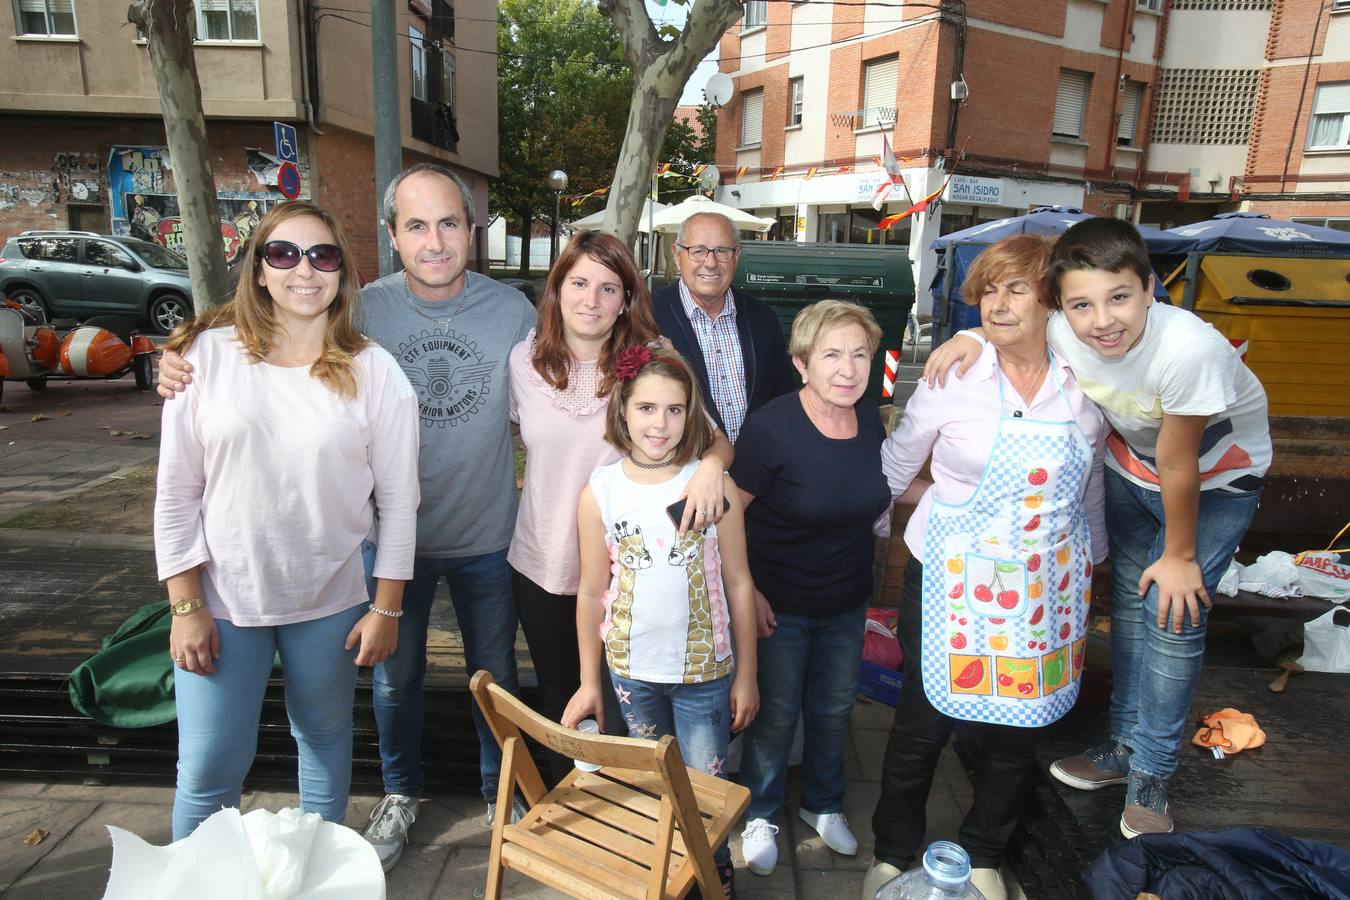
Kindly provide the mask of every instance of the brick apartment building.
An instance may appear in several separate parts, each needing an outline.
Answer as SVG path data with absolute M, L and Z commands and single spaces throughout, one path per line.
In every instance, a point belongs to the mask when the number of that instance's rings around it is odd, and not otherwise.
M 796 240 L 899 244 L 914 261 L 917 284 L 927 284 L 934 262 L 928 246 L 937 235 L 1053 203 L 1170 227 L 1243 207 L 1350 229 L 1350 0 L 950 0 L 880 4 L 750 1 L 744 18 L 720 42 L 720 68 L 735 81 L 733 99 L 720 110 L 718 163 L 724 175 L 719 200 L 779 220 L 777 235 Z M 892 192 L 879 212 L 871 201 L 886 177 L 879 163 L 884 134 L 898 159 L 907 189 Z M 941 204 L 882 231 L 877 223 L 946 185 Z
M 144 40 L 126 19 L 126 4 L 95 0 L 16 0 L 0 4 L 0 36 L 6 61 L 0 72 L 0 242 L 25 229 L 78 229 L 145 236 L 170 245 L 176 240 L 177 205 L 157 93 Z M 332 211 L 342 222 L 355 247 L 359 268 L 369 278 L 378 274 L 372 111 L 370 5 L 354 0 L 196 0 L 195 51 L 227 257 L 234 255 L 261 212 L 279 200 L 273 121 L 295 125 L 303 196 Z M 478 222 L 487 221 L 488 179 L 498 174 L 495 6 L 486 0 L 409 0 L 398 5 L 396 26 L 404 161 L 441 161 L 460 173 L 473 190 Z

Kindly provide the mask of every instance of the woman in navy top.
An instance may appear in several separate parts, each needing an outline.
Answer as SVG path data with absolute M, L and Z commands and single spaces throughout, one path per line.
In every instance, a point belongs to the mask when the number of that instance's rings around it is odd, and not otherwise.
M 742 839 L 747 868 L 759 875 L 771 874 L 777 860 L 775 820 L 784 802 L 787 762 L 799 715 L 806 719 L 800 816 L 837 852 L 853 856 L 858 847 L 843 815 L 845 738 L 856 690 L 867 603 L 872 593 L 873 523 L 890 508 L 891 496 L 879 459 L 885 435 L 876 403 L 862 397 L 882 331 L 867 308 L 828 299 L 803 309 L 794 321 L 789 349 L 804 385 L 799 392 L 778 397 L 747 417 L 741 432 L 731 473 L 744 498 L 749 560 L 757 591 L 761 711 L 746 736 L 740 780 L 753 792 Z

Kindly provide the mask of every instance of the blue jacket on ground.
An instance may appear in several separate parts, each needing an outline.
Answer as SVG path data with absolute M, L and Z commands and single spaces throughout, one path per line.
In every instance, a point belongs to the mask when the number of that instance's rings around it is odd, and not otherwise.
M 1094 900 L 1133 900 L 1141 892 L 1149 892 L 1171 900 L 1302 900 L 1306 898 L 1332 898 L 1350 900 L 1350 852 L 1330 845 L 1294 838 L 1279 832 L 1236 827 L 1222 832 L 1149 834 L 1108 848 L 1082 873 Z
M 736 324 L 743 355 L 746 381 L 747 415 L 777 396 L 794 390 L 796 383 L 784 336 L 776 315 L 768 305 L 751 295 L 732 287 L 733 298 L 736 305 Z M 654 292 L 652 298 L 655 319 L 662 333 L 692 365 L 701 387 L 705 403 L 720 429 L 726 433 L 721 413 L 712 402 L 706 363 L 679 295 L 679 285 L 677 281 Z

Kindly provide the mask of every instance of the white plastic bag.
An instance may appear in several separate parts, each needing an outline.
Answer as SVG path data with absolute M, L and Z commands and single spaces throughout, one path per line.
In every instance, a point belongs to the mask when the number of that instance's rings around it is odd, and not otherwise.
M 1273 551 L 1260 557 L 1252 564 L 1243 568 L 1239 577 L 1239 585 L 1242 590 L 1276 598 L 1301 597 L 1300 576 L 1292 555 L 1281 551 Z
M 1303 595 L 1336 600 L 1350 599 L 1350 565 L 1342 564 L 1338 553 L 1326 551 L 1304 553 L 1295 565 Z
M 1240 589 L 1241 576 L 1244 567 L 1234 559 L 1222 577 L 1217 587 L 1217 593 L 1234 598 Z
M 1297 662 L 1309 671 L 1340 673 L 1350 673 L 1350 609 L 1345 606 L 1336 606 L 1321 616 L 1304 625 L 1304 656 Z
M 385 900 L 385 878 L 374 848 L 354 830 L 320 820 L 317 815 L 289 809 L 277 814 L 258 809 L 242 816 L 236 808 L 224 808 L 206 819 L 190 836 L 162 847 L 154 846 L 129 831 L 109 825 L 113 846 L 112 868 L 103 900 L 313 900 L 336 897 L 353 900 Z

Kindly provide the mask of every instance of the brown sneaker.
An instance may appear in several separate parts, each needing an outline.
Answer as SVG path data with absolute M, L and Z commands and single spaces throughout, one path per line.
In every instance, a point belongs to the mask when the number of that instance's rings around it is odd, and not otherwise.
M 1142 834 L 1169 833 L 1173 831 L 1174 823 L 1168 811 L 1168 797 L 1166 783 L 1155 776 L 1132 771 L 1128 775 L 1127 800 L 1120 822 L 1121 834 L 1131 839 Z
M 1083 790 L 1096 790 L 1111 785 L 1124 783 L 1128 780 L 1130 769 L 1130 751 L 1115 741 L 1109 740 L 1080 754 L 1055 761 L 1050 767 L 1050 773 L 1062 783 Z

